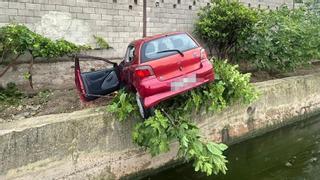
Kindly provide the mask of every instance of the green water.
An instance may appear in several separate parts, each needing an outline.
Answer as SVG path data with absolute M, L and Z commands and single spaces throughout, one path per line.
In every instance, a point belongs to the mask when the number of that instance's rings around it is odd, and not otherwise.
M 227 166 L 229 170 L 226 175 L 211 176 L 207 177 L 205 174 L 195 173 L 191 164 L 184 164 L 148 177 L 145 179 L 156 180 L 239 180 L 303 180 L 320 180 L 320 115 L 277 130 L 259 137 L 231 146 L 226 153 L 229 162 Z

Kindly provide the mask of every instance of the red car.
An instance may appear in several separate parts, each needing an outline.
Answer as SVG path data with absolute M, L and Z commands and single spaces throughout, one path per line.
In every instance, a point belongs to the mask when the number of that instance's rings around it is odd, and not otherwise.
M 181 32 L 173 32 L 154 36 L 136 40 L 129 44 L 124 59 L 119 66 L 115 63 L 109 61 L 102 58 L 94 58 L 104 60 L 114 65 L 113 68 L 98 71 L 81 73 L 79 63 L 79 58 L 89 58 L 82 56 L 77 56 L 75 64 L 76 85 L 81 94 L 82 99 L 87 100 L 92 100 L 98 97 L 102 96 L 119 89 L 121 84 L 125 85 L 130 90 L 136 93 L 137 104 L 142 117 L 147 118 L 151 113 L 150 109 L 160 102 L 169 98 L 187 91 L 203 84 L 214 80 L 214 74 L 212 65 L 209 61 L 206 54 L 205 49 L 200 46 L 198 42 L 187 33 Z

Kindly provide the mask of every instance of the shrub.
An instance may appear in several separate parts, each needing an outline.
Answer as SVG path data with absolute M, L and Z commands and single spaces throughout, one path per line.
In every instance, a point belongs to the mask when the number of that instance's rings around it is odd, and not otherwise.
M 218 58 L 227 58 L 237 45 L 239 40 L 247 37 L 250 32 L 252 27 L 257 20 L 257 13 L 253 10 L 244 6 L 237 1 L 231 0 L 212 0 L 211 5 L 206 7 L 202 8 L 198 14 L 199 18 L 195 25 L 195 32 L 207 45 L 211 54 L 213 53 L 213 49 L 217 54 Z
M 184 158 L 188 161 L 192 160 L 196 171 L 205 172 L 207 175 L 216 174 L 220 172 L 225 173 L 227 169 L 226 166 L 227 161 L 222 152 L 227 149 L 227 146 L 221 143 L 208 142 L 200 136 L 199 129 L 192 119 L 192 112 L 197 113 L 205 111 L 217 112 L 236 102 L 245 103 L 249 103 L 257 99 L 258 94 L 254 87 L 249 82 L 250 78 L 250 74 L 242 74 L 236 69 L 237 67 L 229 64 L 225 61 L 216 60 L 214 63 L 216 74 L 216 81 L 197 88 L 185 93 L 160 103 L 156 108 L 155 115 L 142 122 L 137 123 L 132 133 L 133 141 L 139 145 L 148 149 L 153 156 L 163 152 L 169 151 L 171 141 L 176 140 L 180 143 L 179 150 L 179 156 Z M 129 117 L 140 118 L 137 106 L 134 100 L 134 94 L 121 90 L 116 96 L 111 104 L 107 108 L 108 111 L 113 112 L 121 122 Z
M 253 32 L 246 40 L 241 43 L 242 51 L 242 58 L 253 62 L 258 68 L 273 72 L 293 70 L 302 65 L 309 63 L 314 58 L 319 57 L 320 41 L 320 34 L 319 30 L 320 26 L 320 18 L 314 13 L 303 8 L 291 10 L 286 7 L 281 7 L 279 11 L 261 12 L 259 21 L 254 25 Z

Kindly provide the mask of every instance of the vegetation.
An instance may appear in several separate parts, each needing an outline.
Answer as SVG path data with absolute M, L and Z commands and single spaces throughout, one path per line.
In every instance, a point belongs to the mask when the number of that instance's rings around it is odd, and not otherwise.
M 246 40 L 241 43 L 242 51 L 242 58 L 250 61 L 258 68 L 272 72 L 287 71 L 293 70 L 302 65 L 310 63 L 312 59 L 320 57 L 320 35 L 319 31 L 320 27 L 320 17 L 313 12 L 309 11 L 305 8 L 302 8 L 291 10 L 286 7 L 282 7 L 277 11 L 265 12 L 261 12 L 259 20 L 252 29 L 252 33 Z
M 196 32 L 206 43 L 211 51 L 212 47 L 216 52 L 218 57 L 231 57 L 240 60 L 244 60 L 248 61 L 254 65 L 259 69 L 266 70 L 270 72 L 290 71 L 302 65 L 309 64 L 313 59 L 320 58 L 320 20 L 319 11 L 314 3 L 306 2 L 304 7 L 296 9 L 290 9 L 284 6 L 275 11 L 252 9 L 246 7 L 240 3 L 235 1 L 221 0 L 214 0 L 211 5 L 200 10 L 199 15 L 199 20 L 195 23 Z
M 125 92 L 124 89 L 121 89 L 118 93 L 113 99 L 112 104 L 108 106 L 108 111 L 113 112 L 111 113 L 117 114 L 119 121 L 123 121 L 130 117 L 133 113 L 137 113 L 138 112 L 138 108 L 139 107 L 135 106 L 135 96 L 132 95 Z M 134 116 L 137 116 L 139 114 L 134 114 Z
M 0 73 L 0 77 L 4 75 L 10 67 L 14 65 L 19 57 L 23 54 L 30 53 L 31 57 L 29 71 L 25 73 L 25 77 L 28 77 L 32 88 L 32 68 L 33 62 L 35 58 L 48 58 L 59 57 L 77 52 L 81 51 L 79 50 L 90 48 L 86 46 L 78 46 L 72 43 L 62 39 L 54 41 L 50 39 L 33 32 L 24 25 L 13 24 L 9 24 L 0 28 L 0 54 L 1 58 L 0 63 L 3 64 L 8 63 L 8 65 L 3 72 Z M 9 61 L 5 63 L 5 59 Z
M 93 35 L 93 37 L 96 41 L 96 43 L 99 49 L 108 49 L 112 48 L 107 42 L 105 39 L 99 36 L 95 35 Z
M 24 95 L 19 91 L 14 83 L 8 83 L 7 88 L 0 88 L 0 104 L 1 106 L 6 105 L 15 105 L 19 104 L 20 100 L 22 99 Z
M 237 1 L 231 0 L 212 0 L 211 5 L 206 7 L 202 8 L 198 14 L 199 18 L 195 25 L 195 32 L 199 37 L 205 41 L 210 51 L 210 54 L 212 54 L 214 49 L 217 54 L 218 58 L 225 58 L 231 54 L 237 47 L 239 40 L 240 40 L 248 36 L 253 26 L 257 21 L 257 12 L 252 10 L 249 8 L 244 6 Z
M 227 149 L 227 145 L 210 142 L 200 136 L 199 129 L 195 124 L 193 118 L 195 114 L 199 115 L 203 111 L 217 112 L 236 102 L 245 103 L 249 103 L 257 99 L 258 94 L 254 87 L 249 82 L 250 78 L 250 74 L 242 74 L 237 71 L 236 66 L 232 66 L 225 61 L 216 60 L 214 63 L 216 75 L 216 81 L 205 85 L 186 93 L 170 99 L 159 104 L 156 108 L 155 115 L 144 121 L 137 123 L 133 131 L 133 141 L 139 145 L 148 149 L 153 156 L 157 155 L 160 153 L 169 151 L 171 142 L 176 139 L 179 143 L 179 156 L 184 158 L 188 161 L 192 160 L 196 171 L 205 172 L 207 175 L 216 174 L 220 172 L 225 173 L 227 169 L 226 166 L 227 161 L 222 152 Z M 129 117 L 140 118 L 134 96 L 134 94 L 121 90 L 116 96 L 111 104 L 107 108 L 108 111 L 114 113 L 121 122 Z

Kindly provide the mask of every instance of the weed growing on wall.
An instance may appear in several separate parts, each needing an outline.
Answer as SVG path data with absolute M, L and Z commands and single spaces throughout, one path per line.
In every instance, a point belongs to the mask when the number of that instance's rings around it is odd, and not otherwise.
M 222 152 L 227 149 L 227 146 L 221 143 L 209 142 L 200 135 L 199 129 L 196 125 L 193 119 L 194 115 L 203 112 L 217 112 L 231 105 L 235 102 L 245 103 L 250 103 L 258 98 L 258 94 L 255 88 L 249 82 L 250 78 L 250 74 L 242 74 L 236 69 L 237 67 L 229 64 L 225 61 L 217 60 L 212 63 L 214 63 L 216 78 L 215 82 L 204 85 L 193 90 L 170 99 L 159 104 L 156 108 L 155 115 L 144 121 L 141 121 L 136 124 L 132 133 L 133 141 L 142 147 L 146 147 L 153 156 L 170 150 L 170 143 L 174 140 L 179 141 L 179 156 L 184 158 L 188 161 L 192 161 L 196 171 L 204 172 L 208 175 L 221 173 L 226 173 L 226 165 L 227 161 Z M 121 122 L 129 117 L 140 118 L 135 100 L 135 94 L 121 90 L 116 96 L 111 104 L 107 108 L 108 111 L 114 113 Z
M 108 49 L 112 48 L 105 39 L 99 36 L 95 35 L 93 35 L 93 37 L 95 40 L 98 47 L 98 49 Z

